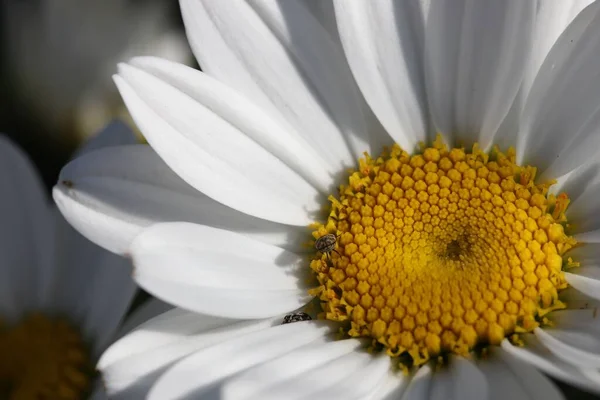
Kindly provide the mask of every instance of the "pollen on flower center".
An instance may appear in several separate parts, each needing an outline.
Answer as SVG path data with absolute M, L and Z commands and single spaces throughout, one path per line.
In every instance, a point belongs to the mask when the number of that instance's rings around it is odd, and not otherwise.
M 556 197 L 547 194 L 551 183 L 534 185 L 535 168 L 516 166 L 514 149 L 502 154 L 496 147 L 490 154 L 482 152 L 475 144 L 470 152 L 457 148 L 449 150 L 438 138 L 431 147 L 424 148 L 421 154 L 411 156 L 396 145 L 374 160 L 367 154 L 359 162 L 359 169 L 352 172 L 347 185 L 341 185 L 338 198 L 330 196 L 331 207 L 327 223 L 313 225 L 315 239 L 331 233 L 337 236 L 336 251 L 325 254 L 317 253 L 311 264 L 321 286 L 312 291 L 321 300 L 324 319 L 347 321 L 347 333 L 353 337 L 370 337 L 392 356 L 403 356 L 416 366 L 443 352 L 465 354 L 482 344 L 496 344 L 513 333 L 532 331 L 549 311 L 565 307 L 558 297 L 558 292 L 567 286 L 562 270 L 564 253 L 577 243 L 564 232 L 564 212 L 568 203 L 566 195 Z
M 90 379 L 92 371 L 87 353 L 79 333 L 63 320 L 50 319 L 40 314 L 32 314 L 13 328 L 0 330 L 0 397 L 13 400 L 22 399 L 83 399 L 90 389 Z

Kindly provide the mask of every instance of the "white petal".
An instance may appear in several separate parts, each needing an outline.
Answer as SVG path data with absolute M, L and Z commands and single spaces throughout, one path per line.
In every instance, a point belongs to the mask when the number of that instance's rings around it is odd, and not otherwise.
M 149 320 L 174 309 L 175 307 L 158 299 L 150 298 L 141 305 L 134 309 L 134 311 L 130 313 L 120 327 L 117 336 L 118 340 L 128 334 L 136 328 Z
M 430 400 L 472 400 L 487 399 L 489 392 L 487 381 L 484 375 L 474 363 L 462 357 L 455 356 L 451 358 L 449 367 L 441 371 L 437 371 L 433 376 L 431 384 Z
M 370 400 L 393 400 L 400 399 L 407 387 L 410 380 L 410 378 L 404 375 L 402 371 L 388 371 L 386 375 L 374 390 L 371 396 L 366 398 Z
M 70 223 L 85 236 L 94 242 L 111 251 L 122 254 L 127 251 L 133 239 L 145 228 L 158 222 L 187 221 L 216 227 L 237 232 L 264 242 L 296 251 L 306 251 L 304 245 L 308 236 L 308 229 L 280 224 L 252 217 L 220 204 L 194 189 L 177 176 L 148 145 L 114 147 L 92 152 L 73 161 L 63 168 L 58 183 L 53 192 L 54 198 L 61 211 Z
M 518 0 L 497 2 L 489 2 L 444 0 L 431 2 L 425 33 L 425 59 L 427 94 L 436 129 L 446 136 L 452 144 L 470 144 L 475 141 L 480 141 L 483 148 L 487 148 L 508 112 L 519 89 L 532 36 L 535 2 Z
M 418 142 L 426 140 L 428 129 L 422 62 L 424 34 L 424 24 L 423 11 L 419 2 L 365 1 L 349 1 L 337 0 L 335 4 L 338 28 L 344 49 L 354 75 L 368 103 L 394 140 L 410 152 L 415 148 Z
M 332 183 L 329 174 L 336 174 L 338 169 L 328 170 L 329 166 L 319 159 L 309 145 L 305 141 L 286 131 L 284 127 L 278 124 L 253 103 L 222 83 L 199 71 L 180 64 L 153 57 L 139 57 L 131 60 L 130 64 L 143 70 L 166 82 L 192 98 L 238 129 L 269 152 L 274 155 L 303 177 L 314 186 L 324 192 L 328 192 Z
M 98 133 L 85 142 L 77 151 L 73 157 L 76 158 L 82 155 L 98 149 L 116 146 L 136 144 L 138 141 L 132 130 L 123 122 L 119 120 L 114 120 L 108 124 Z
M 573 249 L 569 250 L 567 254 L 568 257 L 571 257 L 582 265 L 600 265 L 600 243 L 583 243 Z M 579 269 L 571 269 L 570 271 L 577 274 Z
M 404 393 L 402 400 L 425 400 L 429 399 L 431 391 L 433 372 L 429 365 L 422 365 L 418 370 L 413 376 Z
M 543 61 L 559 36 L 576 16 L 579 12 L 592 2 L 592 0 L 574 0 L 570 1 L 538 0 L 537 5 L 532 43 L 530 47 L 522 83 L 519 91 L 505 119 L 501 125 L 494 139 L 494 144 L 500 146 L 500 148 L 517 147 L 517 137 L 519 130 L 519 122 L 522 109 L 533 82 Z
M 150 392 L 148 400 L 161 399 L 173 399 L 192 396 L 198 398 L 209 397 L 207 392 L 219 390 L 218 383 L 232 375 L 287 353 L 306 344 L 319 340 L 333 331 L 333 324 L 328 324 L 323 321 L 308 321 L 283 325 L 247 334 L 241 337 L 220 343 L 192 355 L 179 362 L 162 375 Z
M 48 201 L 44 193 L 42 184 L 32 165 L 23 152 L 2 135 L 0 135 L 0 186 L 1 190 L 0 207 L 0 314 L 8 324 L 22 312 L 38 310 L 46 303 L 52 280 L 55 264 L 52 258 L 53 248 L 53 222 Z
M 532 87 L 521 117 L 517 162 L 535 165 L 539 169 L 541 179 L 550 179 L 567 173 L 595 156 L 598 148 L 600 135 L 597 127 L 600 120 L 600 110 L 599 101 L 600 84 L 595 77 L 600 64 L 597 55 L 600 50 L 600 3 L 596 2 L 584 9 L 573 21 L 559 38 L 542 65 Z
M 333 0 L 303 0 L 303 2 L 306 7 L 328 32 L 333 40 L 341 45 L 337 25 Z
M 533 367 L 510 355 L 506 351 L 501 348 L 496 348 L 489 357 L 478 362 L 478 366 L 483 374 L 485 375 L 489 386 L 489 400 L 502 400 L 506 399 L 517 400 L 535 400 L 539 399 L 558 400 L 563 400 L 562 394 L 552 382 Z
M 312 342 L 271 361 L 266 362 L 239 374 L 225 382 L 221 391 L 224 398 L 241 400 L 248 399 L 289 399 L 310 397 L 311 399 L 322 398 L 348 398 L 345 392 L 337 392 L 335 396 L 326 397 L 316 394 L 320 390 L 336 383 L 336 374 L 335 367 L 343 369 L 348 366 L 345 371 L 338 371 L 347 377 L 351 376 L 353 371 L 349 364 L 355 359 L 357 354 L 361 354 L 358 359 L 366 355 L 358 350 L 364 343 L 355 339 L 351 340 L 326 341 L 322 343 Z M 369 354 L 367 358 L 372 358 Z
M 310 142 L 315 152 L 334 165 L 354 166 L 356 158 L 366 150 L 367 136 L 366 126 L 361 112 L 360 99 L 349 68 L 343 54 L 329 33 L 302 1 L 277 2 L 273 0 L 244 2 L 222 1 L 185 0 L 180 2 L 189 42 L 202 69 L 212 76 L 236 89 L 257 104 L 274 118 L 292 127 Z
M 588 378 L 584 376 L 580 370 L 556 357 L 532 335 L 527 335 L 525 347 L 517 347 L 513 345 L 505 338 L 500 346 L 512 356 L 533 366 L 545 373 L 555 378 L 581 388 L 596 392 L 600 392 L 600 386 Z
M 569 223 L 573 224 L 574 230 L 577 233 L 581 233 L 600 229 L 600 182 L 596 182 L 595 184 L 588 186 L 584 192 L 574 201 L 570 204 L 566 214 Z M 600 136 L 600 131 L 597 135 Z
M 573 19 L 586 7 L 594 0 L 572 0 L 568 1 L 538 0 L 535 22 L 533 40 L 528 57 L 528 61 L 523 80 L 522 87 L 524 98 L 528 93 L 534 79 L 538 72 L 545 58 L 556 41 Z
M 296 225 L 308 225 L 312 220 L 309 213 L 320 208 L 320 196 L 316 189 L 279 159 L 226 120 L 179 89 L 138 68 L 122 63 L 115 80 L 123 98 L 136 123 L 154 149 L 177 174 L 194 187 L 215 200 L 245 213 L 269 220 Z
M 131 277 L 131 261 L 108 252 L 90 242 L 78 233 L 56 212 L 57 264 L 51 302 L 54 312 L 60 315 L 65 315 L 79 326 L 87 342 L 91 344 L 92 357 L 96 359 L 114 337 L 118 326 L 125 315 L 137 288 Z
M 268 398 L 274 400 L 283 398 L 296 399 L 302 399 L 309 398 L 318 400 L 322 399 L 327 400 L 332 398 L 330 393 L 325 389 L 332 384 L 336 385 L 348 375 L 354 373 L 358 370 L 366 369 L 369 361 L 373 357 L 365 352 L 352 352 L 341 357 L 335 362 L 327 363 L 307 373 L 301 378 L 303 382 L 296 380 L 285 382 L 271 390 Z M 340 398 L 355 398 L 348 395 L 348 393 L 343 389 L 339 391 Z M 366 385 L 370 384 L 367 380 Z
M 600 300 L 598 300 L 585 294 L 579 290 L 571 286 L 570 286 L 560 292 L 560 298 L 567 306 L 567 310 L 583 310 L 590 309 L 595 307 L 600 306 Z M 555 312 L 549 315 L 549 319 L 556 315 L 561 315 L 562 311 L 560 312 Z
M 390 146 L 395 142 L 387 132 L 364 99 L 364 93 L 361 93 L 360 98 L 361 106 L 366 124 L 366 129 L 369 136 L 369 146 L 363 149 L 373 155 L 377 155 L 383 150 L 384 146 Z M 338 29 L 335 12 L 334 0 L 302 0 L 304 4 L 315 17 L 328 32 L 332 38 L 339 47 L 341 52 L 344 52 Z
M 596 336 L 598 332 L 568 330 L 560 327 L 546 329 L 536 328 L 534 332 L 537 338 L 551 351 L 558 357 L 568 362 L 581 368 L 600 369 L 600 344 L 599 340 Z
M 387 354 L 383 353 L 375 355 L 356 352 L 352 354 L 353 358 L 358 359 L 367 357 L 368 363 L 347 376 L 342 380 L 332 385 L 327 389 L 313 395 L 310 398 L 328 400 L 338 396 L 345 399 L 368 399 L 373 392 L 377 389 L 380 383 L 386 382 L 392 367 L 390 358 Z M 399 382 L 403 382 L 402 376 L 395 376 Z M 340 365 L 343 360 L 339 360 L 341 363 L 335 363 L 336 367 L 340 368 Z M 329 373 L 324 376 L 331 376 Z M 346 365 L 346 361 L 342 364 Z
M 587 331 L 600 330 L 600 325 L 598 324 L 600 321 L 600 315 L 596 306 L 598 304 L 594 303 L 586 307 L 575 309 L 569 309 L 561 310 L 551 313 L 548 317 L 556 327 L 563 329 Z
M 579 199 L 579 197 L 583 194 L 590 188 L 600 183 L 600 163 L 592 161 L 581 166 L 557 179 L 557 183 L 551 187 L 551 191 L 556 194 L 563 192 L 567 193 L 572 203 Z
M 580 242 L 591 243 L 600 243 L 600 229 L 596 229 L 598 230 L 594 230 L 582 233 L 576 234 L 574 236 L 575 239 Z
M 267 328 L 279 321 L 272 320 L 240 321 L 201 315 L 178 309 L 175 309 L 148 321 L 112 345 L 103 355 L 98 364 L 98 368 L 102 371 L 104 380 L 111 398 L 128 399 L 144 398 L 156 379 L 174 362 L 196 351 L 226 340 L 251 332 Z
M 167 223 L 156 225 L 146 230 L 133 241 L 131 252 L 135 267 L 135 279 L 144 288 L 159 298 L 181 307 L 205 314 L 235 318 L 264 318 L 295 310 L 303 305 L 310 299 L 305 284 L 308 269 L 303 258 L 291 252 L 230 232 L 205 226 L 186 223 Z
M 568 272 L 564 272 L 565 278 L 569 284 L 576 289 L 593 298 L 600 300 L 600 271 L 595 271 L 599 268 L 597 267 L 580 267 L 580 269 L 587 268 L 582 273 L 580 270 L 578 274 Z

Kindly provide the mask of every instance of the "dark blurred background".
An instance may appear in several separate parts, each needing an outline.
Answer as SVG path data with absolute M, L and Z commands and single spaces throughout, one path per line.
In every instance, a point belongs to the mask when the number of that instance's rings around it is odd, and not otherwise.
M 154 55 L 197 67 L 187 43 L 177 0 L 0 0 L 0 132 L 8 135 L 26 151 L 38 168 L 48 189 L 53 186 L 60 170 L 80 143 L 95 133 L 114 118 L 120 118 L 135 129 L 110 76 L 115 73 L 117 63 L 138 55 Z M 600 399 L 556 381 L 568 399 Z M 136 303 L 142 302 L 145 296 L 141 296 Z
M 187 43 L 177 1 L 169 0 L 0 0 L 0 128 L 0 132 L 7 134 L 28 152 L 38 167 L 47 186 L 53 185 L 59 171 L 76 147 L 87 137 L 95 133 L 113 118 L 119 117 L 132 125 L 111 77 L 116 71 L 116 64 L 137 55 L 155 55 L 194 66 L 194 61 Z

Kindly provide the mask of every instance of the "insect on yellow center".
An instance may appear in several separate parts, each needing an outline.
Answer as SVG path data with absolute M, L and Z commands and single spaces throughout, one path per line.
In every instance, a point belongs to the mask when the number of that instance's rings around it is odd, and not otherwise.
M 346 333 L 352 337 L 370 337 L 391 356 L 397 356 L 413 365 L 419 365 L 436 356 L 447 352 L 466 354 L 478 345 L 497 344 L 508 335 L 530 331 L 544 322 L 544 314 L 564 307 L 557 293 L 567 287 L 563 272 L 563 255 L 577 243 L 565 233 L 567 197 L 563 194 L 557 197 L 547 194 L 551 183 L 534 184 L 536 168 L 516 165 L 513 148 L 504 153 L 495 148 L 487 154 L 474 145 L 471 151 L 457 148 L 448 150 L 439 137 L 431 147 L 423 148 L 421 154 L 411 156 L 396 144 L 375 160 L 365 153 L 365 158 L 359 160 L 359 168 L 351 173 L 347 184 L 340 186 L 339 197 L 330 196 L 331 207 L 327 223 L 313 225 L 316 240 L 329 234 L 335 238 L 335 252 L 317 252 L 310 265 L 321 285 L 311 292 L 320 298 L 323 310 L 321 318 L 346 322 Z
M 40 314 L 34 314 L 22 320 L 17 326 L 0 330 L 0 399 L 22 400 L 55 399 L 75 400 L 84 398 L 90 389 L 91 376 L 93 372 L 88 355 L 79 333 L 63 320 L 50 319 Z

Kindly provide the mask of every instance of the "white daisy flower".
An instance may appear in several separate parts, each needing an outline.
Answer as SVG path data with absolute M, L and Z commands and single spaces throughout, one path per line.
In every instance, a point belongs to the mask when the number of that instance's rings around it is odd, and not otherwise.
M 137 283 L 158 297 L 201 316 L 178 309 L 149 322 L 111 348 L 99 363 L 114 396 L 164 398 L 391 398 L 404 394 L 410 398 L 561 398 L 559 391 L 535 368 L 588 390 L 599 390 L 600 348 L 596 327 L 600 280 L 597 268 L 600 237 L 598 157 L 600 104 L 600 2 L 578 1 L 376 1 L 180 1 L 189 40 L 204 73 L 157 58 L 137 58 L 119 66 L 115 81 L 132 115 L 151 146 L 132 146 L 96 151 L 65 166 L 53 196 L 67 219 L 88 238 L 112 251 L 132 255 Z M 298 309 L 320 319 L 280 325 L 285 315 Z
M 102 398 L 101 388 L 94 384 L 96 373 L 94 368 L 99 357 L 110 343 L 135 293 L 135 284 L 131 278 L 129 261 L 104 250 L 85 239 L 69 226 L 54 206 L 50 204 L 38 177 L 26 156 L 3 136 L 0 136 L 0 184 L 4 189 L 0 204 L 0 397 L 10 399 L 82 399 L 94 389 L 93 397 Z M 95 147 L 111 142 L 112 133 L 108 132 L 89 143 Z

